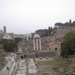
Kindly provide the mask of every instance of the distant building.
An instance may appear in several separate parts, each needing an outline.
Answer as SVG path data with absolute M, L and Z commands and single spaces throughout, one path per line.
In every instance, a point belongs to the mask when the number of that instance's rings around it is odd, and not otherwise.
M 44 36 L 46 37 L 41 37 L 41 38 L 42 41 L 40 42 L 45 43 L 51 43 L 49 42 L 53 41 L 53 36 Z
M 14 39 L 14 34 L 12 33 L 8 33 L 12 39 L 13 41 Z
M 23 38 L 23 35 L 22 34 L 13 34 L 13 33 L 7 33 L 7 31 L 6 31 L 6 26 L 3 27 L 3 30 L 0 30 L 0 41 L 1 39 L 11 39 L 14 40 L 15 38 L 20 37 L 20 38 Z M 4 31 L 3 30 L 4 30 Z
M 75 31 L 75 26 L 62 26 L 64 27 L 59 27 L 58 26 L 57 31 L 54 36 L 55 38 L 55 40 L 57 40 L 61 42 L 62 42 L 63 38 L 64 37 L 66 33 L 73 31 Z
M 3 38 L 4 34 L 3 30 L 0 30 L 0 40 Z
M 20 37 L 18 38 L 23 38 L 23 35 L 21 34 L 13 34 L 13 37 L 14 39 Z
M 27 40 L 31 40 L 32 36 L 32 34 L 27 34 L 25 35 L 26 39 Z
M 12 37 L 9 35 L 10 34 L 6 32 L 6 26 L 2 27 L 4 28 L 4 37 L 3 35 L 2 39 L 10 39 L 11 41 Z
M 4 26 L 4 34 L 6 34 L 6 26 Z
M 61 43 L 59 42 L 51 42 L 49 45 L 50 50 L 52 51 L 56 51 L 60 52 L 61 48 Z
M 12 37 L 7 33 L 3 36 L 3 39 L 10 39 L 11 41 Z

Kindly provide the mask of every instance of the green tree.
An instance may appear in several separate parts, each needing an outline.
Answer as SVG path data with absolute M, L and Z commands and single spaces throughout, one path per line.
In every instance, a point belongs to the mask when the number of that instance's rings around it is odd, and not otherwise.
M 65 35 L 63 39 L 64 40 L 61 45 L 61 56 L 70 55 L 74 55 L 75 53 L 75 31 L 71 31 L 73 32 L 70 32 L 66 34 Z
M 39 34 L 41 36 L 39 37 L 49 36 L 53 36 L 56 32 L 57 31 L 57 27 L 51 28 L 53 27 L 48 27 L 48 29 L 40 29 L 35 31 L 35 33 L 32 33 L 32 37 L 33 39 L 34 34 Z M 53 33 L 53 34 L 50 33 L 54 32 Z
M 74 26 L 75 25 L 75 21 L 73 21 L 72 25 Z
M 63 24 L 59 22 L 54 24 L 56 25 L 54 26 L 63 26 Z
M 52 31 L 53 31 L 52 27 L 49 27 L 48 30 L 48 36 L 50 36 Z
M 17 44 L 13 41 L 8 41 L 4 43 L 3 42 L 2 46 L 4 50 L 8 52 L 12 52 L 16 50 L 17 48 Z
M 66 26 L 69 26 L 70 24 L 67 22 L 62 25 Z
M 72 23 L 71 22 L 71 18 L 69 21 L 69 27 Z
M 8 41 L 12 41 L 14 40 L 2 39 L 0 42 L 0 44 L 4 43 Z
M 60 22 L 55 23 L 55 26 L 75 26 L 75 21 L 71 22 L 71 18 L 69 21 L 69 22 L 64 23 L 60 23 Z
M 33 38 L 35 34 L 36 33 L 30 33 L 32 34 L 32 38 L 30 39 L 34 39 Z
M 21 39 L 23 38 L 18 37 L 16 39 L 15 37 L 15 42 L 18 43 L 23 40 Z

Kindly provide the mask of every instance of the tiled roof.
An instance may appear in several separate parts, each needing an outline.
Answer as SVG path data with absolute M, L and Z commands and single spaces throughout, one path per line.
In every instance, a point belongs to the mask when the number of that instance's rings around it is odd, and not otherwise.
M 56 43 L 61 45 L 61 43 L 59 42 L 53 42 L 49 44 L 52 45 Z

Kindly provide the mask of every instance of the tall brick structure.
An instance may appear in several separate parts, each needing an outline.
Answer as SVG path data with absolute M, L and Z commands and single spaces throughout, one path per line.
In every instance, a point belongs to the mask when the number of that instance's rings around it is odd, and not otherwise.
M 6 26 L 4 26 L 4 34 L 6 34 Z
M 59 27 L 58 26 L 57 31 L 54 36 L 55 38 L 55 40 L 59 40 L 62 41 L 62 36 L 63 38 L 65 34 L 71 31 L 75 31 L 75 26 L 61 26 L 63 27 Z

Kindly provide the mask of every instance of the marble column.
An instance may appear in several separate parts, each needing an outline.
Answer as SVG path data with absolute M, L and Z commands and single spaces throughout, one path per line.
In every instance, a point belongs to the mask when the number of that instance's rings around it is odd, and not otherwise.
M 40 49 L 41 51 L 41 37 L 39 40 Z
M 33 39 L 33 45 L 35 51 L 35 39 Z
M 38 39 L 36 39 L 36 43 L 37 49 L 38 51 Z
M 27 42 L 29 40 L 27 35 Z

